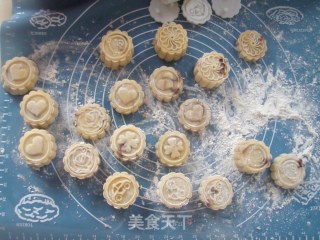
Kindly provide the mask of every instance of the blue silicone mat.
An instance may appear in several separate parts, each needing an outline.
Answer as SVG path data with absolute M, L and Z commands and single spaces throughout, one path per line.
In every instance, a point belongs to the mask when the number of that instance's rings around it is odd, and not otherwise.
M 7 60 L 16 56 L 26 56 L 34 60 L 40 68 L 41 76 L 36 88 L 43 89 L 53 95 L 59 104 L 59 116 L 49 130 L 57 139 L 58 153 L 52 164 L 37 171 L 31 169 L 20 159 L 17 147 L 21 136 L 29 129 L 19 114 L 19 103 L 23 97 L 12 96 L 0 89 L 0 239 L 180 239 L 320 239 L 319 121 L 320 65 L 320 2 L 316 0 L 304 1 L 243 1 L 240 13 L 229 21 L 214 15 L 206 24 L 199 26 L 190 25 L 180 13 L 176 22 L 182 24 L 188 33 L 189 43 L 187 54 L 179 61 L 172 63 L 163 62 L 156 55 L 152 45 L 155 33 L 160 24 L 153 21 L 148 12 L 149 1 L 142 0 L 138 1 L 121 0 L 115 1 L 65 1 L 15 0 L 13 18 L 1 24 L 1 66 Z M 84 140 L 76 133 L 73 123 L 73 116 L 77 107 L 90 102 L 100 103 L 108 110 L 112 119 L 112 128 L 105 138 L 91 143 L 99 150 L 102 163 L 98 172 L 93 178 L 83 181 L 73 179 L 63 170 L 62 159 L 66 149 L 70 144 Z M 268 170 L 260 175 L 245 175 L 237 171 L 232 160 L 232 149 L 239 141 L 251 138 L 264 141 L 274 157 L 282 153 L 294 152 L 307 162 L 307 175 L 303 184 L 293 191 L 283 190 L 275 186 Z M 108 31 L 118 28 L 132 35 L 136 53 L 131 63 L 120 71 L 111 71 L 105 68 L 99 59 L 98 46 L 102 36 Z M 109 150 L 109 139 L 114 129 L 131 122 L 144 130 L 147 136 L 147 149 L 141 159 L 135 163 L 125 164 L 116 160 Z M 102 186 L 106 178 L 116 171 L 126 171 L 134 175 L 141 185 L 140 194 L 135 204 L 127 210 L 115 210 L 104 201 L 102 194 Z M 196 60 L 206 52 L 219 51 L 228 58 L 231 68 L 229 79 L 215 91 L 204 91 L 195 84 L 192 71 Z M 157 162 L 154 145 L 162 133 L 169 129 L 175 129 L 186 133 L 191 143 L 191 156 L 184 166 L 170 170 Z M 173 170 L 184 173 L 193 183 L 193 197 L 188 205 L 178 210 L 170 210 L 161 205 L 155 193 L 156 184 L 163 175 Z M 148 77 L 154 69 L 163 65 L 172 66 L 181 72 L 185 82 L 183 94 L 174 102 L 163 104 L 153 98 L 147 85 Z M 146 96 L 145 104 L 136 114 L 123 116 L 113 111 L 108 100 L 109 91 L 114 82 L 124 78 L 135 79 L 141 84 Z M 197 190 L 202 177 L 220 173 L 232 182 L 235 193 L 232 204 L 222 211 L 213 212 L 205 208 L 199 200 Z M 182 101 L 194 97 L 203 99 L 209 103 L 212 111 L 212 120 L 208 128 L 200 134 L 188 134 L 178 123 L 176 113 Z M 249 64 L 240 59 L 235 49 L 235 42 L 240 32 L 252 28 L 264 35 L 267 41 L 268 49 L 266 56 L 255 64 Z

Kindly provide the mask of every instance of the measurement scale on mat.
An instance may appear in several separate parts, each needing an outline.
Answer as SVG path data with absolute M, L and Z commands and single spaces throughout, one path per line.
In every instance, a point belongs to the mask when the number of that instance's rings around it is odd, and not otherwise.
M 1 124 L 0 133 L 0 217 L 6 217 L 5 204 L 7 201 L 7 194 L 6 194 L 8 187 L 8 183 L 6 180 L 6 176 L 8 173 L 8 169 L 6 163 L 9 159 L 9 152 L 7 151 L 8 147 L 7 147 L 10 143 L 10 132 L 11 128 L 8 122 L 13 114 L 9 111 L 10 107 L 10 104 L 14 101 L 11 99 L 6 99 L 2 101 L 2 106 L 3 112 L 1 112 L 0 119 Z M 2 227 L 1 225 L 0 228 Z
M 63 233 L 49 233 L 45 234 L 41 233 L 16 233 L 8 232 L 8 240 L 95 240 L 102 239 L 94 235 L 75 234 Z M 208 240 L 212 240 L 217 238 L 213 235 L 209 235 L 205 238 L 199 237 L 196 235 L 192 235 L 188 237 L 185 237 L 181 235 L 176 236 L 176 237 L 168 235 L 160 236 L 151 234 L 141 235 L 125 236 L 127 235 L 110 235 L 106 234 L 103 240 L 141 240 L 145 239 L 150 240 L 168 240 L 172 239 L 181 240 L 187 239 L 194 240 L 201 240 L 199 239 Z M 278 240 L 282 239 L 289 240 L 320 240 L 320 235 L 315 236 L 311 236 L 306 234 L 302 234 L 299 236 L 294 236 L 289 233 L 287 237 L 281 237 L 276 235 L 272 237 L 265 237 L 261 239 L 267 240 L 269 239 Z M 221 239 L 226 239 L 225 237 Z

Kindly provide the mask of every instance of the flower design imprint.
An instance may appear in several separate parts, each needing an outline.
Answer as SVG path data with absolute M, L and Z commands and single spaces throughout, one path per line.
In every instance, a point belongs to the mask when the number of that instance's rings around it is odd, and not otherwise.
M 183 48 L 184 44 L 185 44 L 184 40 L 186 37 L 186 33 L 182 27 L 176 24 L 168 24 L 163 27 L 161 33 L 160 31 L 160 36 L 159 41 L 160 41 L 162 46 L 163 46 L 170 51 L 176 51 Z
M 75 115 L 78 117 L 77 120 L 77 124 L 82 128 L 83 128 L 88 131 L 99 131 L 100 129 L 104 129 L 104 127 L 106 120 L 105 114 L 97 109 L 91 109 L 87 108 L 82 111 L 80 111 Z
M 228 64 L 223 56 L 216 54 L 211 54 L 213 55 L 208 55 L 203 58 L 201 62 L 201 70 L 203 74 L 207 79 L 219 81 L 226 78 L 228 75 Z
M 247 31 L 241 34 L 239 41 L 241 43 L 242 47 L 242 48 L 249 56 L 258 57 L 263 56 L 265 51 L 266 51 L 266 44 L 264 39 L 263 36 L 255 31 L 251 31 L 247 30 Z
M 173 137 L 172 137 L 167 140 L 165 145 L 164 146 L 164 151 L 166 155 L 170 155 L 170 157 L 174 159 L 179 158 L 182 154 L 184 150 L 184 146 L 182 141 L 180 139 Z
M 66 172 L 67 172 L 73 177 L 80 179 L 85 179 L 93 176 L 97 171 L 99 167 L 100 161 L 99 154 L 96 148 L 95 148 L 90 144 L 80 143 L 76 143 L 71 146 L 66 150 L 65 155 L 63 159 L 64 168 Z
M 120 135 L 117 141 L 117 143 L 119 147 L 121 152 L 130 153 L 132 153 L 132 151 L 138 148 L 140 143 L 139 135 L 131 131 L 128 131 Z
M 83 145 L 84 146 L 79 146 L 71 152 L 68 163 L 68 167 L 72 172 L 79 173 L 95 172 L 97 170 L 98 166 L 98 165 L 94 159 L 95 159 L 95 155 L 92 149 L 87 146 Z

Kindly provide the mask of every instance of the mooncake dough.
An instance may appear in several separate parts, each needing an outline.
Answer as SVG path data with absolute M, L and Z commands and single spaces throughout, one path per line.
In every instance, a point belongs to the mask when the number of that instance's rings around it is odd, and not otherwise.
M 155 98 L 161 101 L 168 102 L 177 99 L 182 92 L 183 88 L 183 80 L 179 72 L 173 68 L 171 67 L 162 66 L 162 67 L 155 69 L 151 75 L 149 79 L 149 85 L 152 93 Z
M 135 81 L 134 80 L 124 79 L 125 80 L 118 81 L 114 84 L 110 90 L 109 99 L 112 107 L 119 113 L 127 115 L 136 112 L 143 103 L 144 101 L 144 96 L 145 96 L 141 86 Z
M 161 177 L 161 178 L 157 185 L 157 193 L 160 198 L 161 203 L 163 203 L 166 207 L 170 208 L 174 208 L 177 209 L 188 204 L 189 201 L 192 196 L 192 185 L 189 178 L 188 178 L 182 173 L 171 172 L 171 173 L 165 175 Z
M 43 166 L 47 165 L 54 159 L 56 155 L 57 147 L 54 136 L 49 133 L 49 132 L 45 130 L 34 129 L 27 132 L 21 137 L 19 145 L 19 150 L 21 158 L 28 164 L 35 168 L 39 168 Z
M 99 46 L 100 53 L 100 57 L 105 66 L 113 70 L 116 70 L 122 67 L 127 65 L 131 60 L 134 54 L 134 48 L 133 44 L 132 39 L 127 32 L 118 30 L 108 31 L 106 35 L 103 36 L 101 42 Z
M 182 6 L 182 11 L 183 15 L 187 20 L 189 22 L 196 25 L 200 24 L 204 24 L 206 22 L 211 18 L 212 12 L 211 6 L 207 0 L 184 0 Z
M 201 181 L 201 182 L 200 186 L 198 190 L 201 202 L 207 207 L 213 210 L 217 210 L 224 209 L 231 203 L 233 195 L 233 189 L 231 184 L 228 179 L 224 177 L 219 175 L 214 175 L 216 176 L 210 176 Z
M 35 62 L 25 57 L 14 57 L 13 59 L 9 60 L 3 65 L 2 70 L 2 76 L 3 88 L 8 92 L 13 95 L 23 95 L 33 89 L 39 77 L 39 71 L 37 66 Z
M 111 119 L 105 108 L 104 108 L 98 104 L 87 104 L 82 106 L 76 111 L 75 116 L 75 122 L 74 122 L 77 131 L 83 138 L 92 140 L 96 140 L 101 138 L 105 136 L 106 132 L 110 129 L 110 125 Z
M 231 18 L 238 14 L 241 8 L 241 0 L 212 0 L 212 9 L 214 10 L 215 14 L 223 18 Z
M 189 99 L 182 103 L 180 106 L 178 113 L 178 118 L 181 125 L 186 129 L 193 132 L 198 132 L 202 130 L 209 124 L 211 116 L 211 112 L 208 104 L 202 100 L 194 98 L 193 99 Z
M 80 179 L 86 179 L 92 177 L 97 171 L 99 167 L 100 161 L 99 154 L 96 148 L 90 144 L 79 142 L 81 143 L 76 143 L 70 146 L 66 151 L 63 160 L 64 167 L 65 171 L 69 173 L 73 177 Z
M 22 101 L 20 104 L 20 114 L 24 119 L 27 124 L 34 128 L 46 128 L 53 123 L 56 118 L 58 114 L 58 104 L 51 95 L 41 90 L 36 91 L 32 91 L 28 94 L 24 96 Z
M 239 171 L 246 173 L 252 174 L 256 173 L 260 173 L 270 166 L 272 160 L 272 156 L 269 149 L 263 142 L 255 140 L 248 140 L 240 143 L 235 147 L 233 157 L 236 165 Z
M 110 176 L 109 176 L 103 186 L 103 195 L 109 205 L 110 205 L 117 209 L 126 209 L 135 202 L 139 194 L 139 185 L 134 176 L 129 174 L 126 172 L 117 172 Z
M 279 186 L 285 189 L 291 189 L 295 188 L 301 184 L 304 180 L 306 173 L 306 166 L 304 161 L 293 154 L 281 154 L 281 155 L 274 159 L 274 160 L 271 166 L 271 174 L 272 178 L 278 186 Z
M 134 126 L 135 125 L 125 125 L 115 130 L 110 139 L 110 148 L 116 158 L 122 161 L 135 161 L 141 157 L 146 147 L 146 137 L 144 133 L 141 129 Z
M 169 22 L 164 24 L 157 30 L 153 44 L 154 44 L 154 48 L 159 57 L 160 58 L 168 62 L 177 60 L 184 56 L 186 52 L 188 46 L 188 42 L 187 31 L 179 24 L 173 22 Z
M 160 137 L 155 147 L 156 147 L 156 155 L 161 163 L 169 167 L 174 167 L 183 165 L 187 160 L 190 154 L 190 143 L 186 136 L 182 133 L 177 131 L 167 131 L 165 134 Z
M 180 10 L 179 6 L 177 2 L 167 3 L 165 3 L 161 0 L 151 0 L 149 7 L 149 12 L 151 17 L 157 22 L 165 23 L 167 22 L 171 22 L 178 18 Z
M 238 52 L 240 57 L 249 62 L 255 62 L 257 61 L 264 56 L 267 50 L 267 45 L 266 40 L 261 34 L 254 30 L 248 30 L 243 32 L 242 32 L 236 42 L 236 48 Z
M 225 58 L 223 54 L 215 52 L 209 52 L 211 53 L 206 53 L 199 59 L 198 60 L 194 68 L 194 74 L 196 82 L 202 87 L 204 88 L 211 89 L 216 88 L 219 86 L 228 78 L 230 69 L 229 63 L 227 59 L 228 58 Z

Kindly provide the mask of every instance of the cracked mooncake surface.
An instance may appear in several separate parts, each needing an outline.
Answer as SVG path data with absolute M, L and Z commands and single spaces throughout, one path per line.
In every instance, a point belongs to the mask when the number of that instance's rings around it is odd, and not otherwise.
M 235 147 L 233 155 L 234 160 L 237 167 L 239 171 L 246 173 L 252 174 L 256 173 L 260 173 L 270 166 L 272 160 L 272 156 L 269 149 L 262 141 L 252 140 L 247 140 L 242 142 L 241 142 Z
M 202 180 L 200 184 L 200 186 L 198 190 L 200 199 L 203 204 L 207 207 L 213 210 L 217 210 L 224 209 L 231 203 L 233 195 L 233 189 L 231 184 L 228 179 L 222 176 L 218 175 L 213 175 L 215 176 L 209 176 Z
M 161 66 L 163 67 L 157 68 L 155 69 L 151 75 L 149 79 L 149 86 L 154 97 L 160 101 L 168 102 L 177 99 L 182 92 L 183 88 L 183 80 L 179 72 L 173 68 L 171 67 Z
M 189 99 L 183 102 L 180 106 L 178 113 L 178 119 L 182 126 L 187 130 L 194 132 L 198 132 L 202 130 L 209 124 L 211 117 L 211 112 L 208 104 L 204 101 L 199 99 L 193 98 L 194 99 Z
M 274 160 L 271 166 L 271 176 L 275 183 L 279 186 L 285 189 L 293 189 L 300 185 L 304 180 L 306 173 L 306 165 L 304 161 L 293 154 L 282 154 L 277 157 Z
M 194 68 L 194 76 L 196 81 L 199 85 L 204 88 L 211 89 L 219 87 L 229 76 L 230 66 L 228 61 L 223 54 L 215 52 L 209 52 L 211 53 L 206 53 L 200 58 L 198 60 Z

